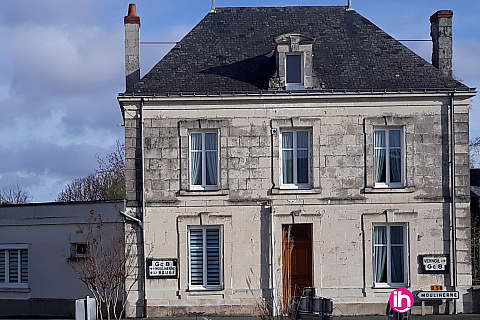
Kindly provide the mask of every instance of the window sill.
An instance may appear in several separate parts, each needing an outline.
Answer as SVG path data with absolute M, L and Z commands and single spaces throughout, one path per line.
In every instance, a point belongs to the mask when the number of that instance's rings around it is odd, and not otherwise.
M 413 186 L 409 187 L 395 188 L 387 188 L 371 187 L 367 187 L 363 189 L 364 193 L 412 193 L 415 191 L 415 187 Z
M 180 190 L 179 193 L 180 196 L 225 196 L 229 195 L 229 190 Z
M 321 193 L 321 189 L 313 189 L 315 188 L 307 189 L 286 189 L 280 188 L 282 189 L 277 188 L 273 188 L 272 190 L 271 188 L 271 194 L 274 195 L 280 195 L 299 194 L 319 194 Z
M 30 293 L 31 291 L 31 289 L 27 287 L 22 288 L 20 287 L 0 287 L 0 292 L 9 293 Z
M 386 293 L 390 294 L 392 290 L 392 289 L 405 288 L 407 287 L 407 284 L 394 284 L 390 285 L 384 284 L 385 285 L 377 284 L 372 287 L 373 290 L 378 293 Z
M 221 293 L 225 290 L 221 287 L 211 287 L 207 288 L 203 287 L 194 287 L 187 290 L 185 291 L 193 295 L 197 294 L 201 294 L 202 295 L 210 293 L 213 295 L 220 293 Z

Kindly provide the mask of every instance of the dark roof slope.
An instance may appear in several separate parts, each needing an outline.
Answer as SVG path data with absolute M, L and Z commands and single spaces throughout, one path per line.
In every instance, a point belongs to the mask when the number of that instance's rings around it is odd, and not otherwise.
M 372 90 L 449 89 L 468 90 L 465 85 L 447 76 L 356 12 L 339 6 L 331 7 L 305 6 L 301 7 L 277 7 L 217 8 L 215 13 L 210 13 L 173 48 L 160 62 L 135 85 L 135 92 L 145 94 L 176 92 L 197 92 L 201 93 L 268 90 L 268 81 L 275 71 L 275 58 L 268 54 L 275 50 L 274 38 L 280 35 L 292 32 L 305 34 L 316 38 L 313 49 L 314 59 L 314 73 L 325 90 Z

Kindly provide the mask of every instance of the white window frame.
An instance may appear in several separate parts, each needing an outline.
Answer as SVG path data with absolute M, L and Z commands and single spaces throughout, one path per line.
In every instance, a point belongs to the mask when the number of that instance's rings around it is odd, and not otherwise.
M 312 189 L 312 130 L 305 128 L 297 128 L 295 129 L 281 129 L 280 134 L 279 149 L 280 147 L 279 156 L 280 178 L 280 189 Z M 308 132 L 308 183 L 298 183 L 297 164 L 297 132 Z M 288 132 L 293 132 L 293 183 L 284 183 L 283 170 L 283 134 Z
M 5 266 L 5 282 L 0 282 L 0 288 L 28 288 L 29 274 L 28 275 L 29 263 L 29 258 L 28 245 L 24 244 L 14 244 L 10 245 L 0 245 L 0 250 L 4 250 L 5 254 L 5 260 L 4 258 Z M 10 277 L 10 273 L 9 266 L 10 268 L 9 257 L 9 251 L 18 251 L 19 262 L 18 263 L 18 277 L 17 282 L 10 282 L 9 275 Z M 27 250 L 27 282 L 22 282 L 22 271 L 21 254 L 21 250 Z
M 395 288 L 404 287 L 408 284 L 409 274 L 409 248 L 408 223 L 374 223 L 372 229 L 372 259 L 373 281 L 375 288 Z M 404 272 L 404 282 L 397 282 L 393 283 L 392 279 L 391 250 L 392 246 L 399 246 L 391 243 L 391 239 L 390 235 L 391 231 L 391 227 L 397 227 L 400 226 L 403 228 L 403 246 L 404 264 L 403 268 Z M 386 263 L 387 273 L 387 282 L 376 282 L 375 248 L 382 245 L 375 244 L 375 227 L 386 227 L 386 235 L 387 245 L 383 245 L 387 247 Z
M 373 159 L 374 163 L 373 168 L 374 188 L 404 188 L 406 179 L 405 180 L 406 165 L 405 156 L 406 152 L 405 139 L 405 132 L 404 127 L 374 127 L 373 141 L 373 146 L 374 150 Z M 390 144 L 389 137 L 391 131 L 400 131 L 400 147 L 401 153 L 400 157 L 401 161 L 401 165 L 400 182 L 390 182 Z M 386 156 L 385 163 L 386 168 L 385 169 L 386 175 L 385 182 L 375 182 L 377 163 L 376 165 L 375 154 L 376 150 L 381 149 L 375 146 L 375 132 L 385 131 L 385 158 Z
M 192 130 L 189 134 L 189 146 L 188 150 L 189 154 L 188 156 L 189 160 L 189 180 L 190 190 L 219 190 L 220 180 L 220 135 L 218 130 Z M 206 174 L 206 154 L 207 150 L 205 148 L 205 135 L 208 133 L 212 133 L 216 134 L 217 140 L 217 177 L 217 185 L 207 185 L 206 182 L 207 181 Z M 202 185 L 197 185 L 193 184 L 192 177 L 192 138 L 192 134 L 202 134 L 202 148 L 201 152 L 202 160 L 202 166 L 201 170 L 202 178 L 201 177 Z
M 285 78 L 286 90 L 303 90 L 304 88 L 305 75 L 304 70 L 305 69 L 304 54 L 301 52 L 293 52 L 289 53 L 285 53 Z M 300 78 L 301 82 L 297 83 L 289 82 L 287 81 L 288 65 L 288 56 L 300 56 L 301 66 L 300 74 Z
M 223 249 L 223 226 L 219 225 L 206 225 L 204 226 L 188 226 L 188 287 L 190 291 L 223 290 L 223 284 L 224 286 L 223 277 L 224 256 Z M 219 274 L 219 285 L 211 285 L 207 284 L 207 275 L 208 271 L 206 267 L 206 262 L 208 257 L 205 253 L 207 252 L 207 247 L 205 239 L 206 239 L 206 231 L 209 229 L 214 229 L 219 231 Z M 192 247 L 191 240 L 191 230 L 202 230 L 202 239 L 203 267 L 202 272 L 203 270 L 203 285 L 196 285 L 192 284 L 191 257 L 191 251 Z

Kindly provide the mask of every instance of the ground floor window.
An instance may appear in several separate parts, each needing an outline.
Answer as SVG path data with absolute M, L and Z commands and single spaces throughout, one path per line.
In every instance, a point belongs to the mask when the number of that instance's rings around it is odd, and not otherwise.
M 383 224 L 381 225 L 375 225 L 373 234 L 374 252 L 373 266 L 374 270 L 374 280 L 376 286 L 399 286 L 405 284 L 407 281 L 407 263 L 406 259 L 407 255 L 407 229 L 405 224 Z
M 222 230 L 220 226 L 190 226 L 189 231 L 189 289 L 217 290 L 222 289 L 222 266 L 223 262 L 222 245 Z
M 22 286 L 28 284 L 28 250 L 25 245 L 21 247 L 17 246 L 8 247 L 0 244 L 0 286 Z

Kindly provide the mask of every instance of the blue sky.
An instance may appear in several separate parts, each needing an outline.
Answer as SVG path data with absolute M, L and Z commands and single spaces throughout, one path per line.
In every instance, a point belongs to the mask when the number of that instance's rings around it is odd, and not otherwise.
M 77 1 L 55 0 L 3 0 L 0 15 L 0 73 L 0 190 L 17 183 L 33 196 L 32 202 L 54 201 L 66 184 L 93 171 L 97 166 L 95 155 L 103 156 L 114 150 L 116 141 L 123 139 L 122 119 L 116 99 L 118 93 L 124 91 L 124 33 L 123 18 L 127 13 L 129 1 L 117 0 L 87 0 Z M 480 1 L 476 0 L 404 0 L 398 1 L 351 0 L 354 9 L 397 39 L 430 39 L 429 16 L 438 10 L 449 9 L 454 11 L 454 76 L 471 87 L 480 87 Z M 212 0 L 137 0 L 137 11 L 141 19 L 141 41 L 178 41 L 210 11 Z M 216 6 L 346 5 L 348 1 L 276 0 L 216 0 Z M 169 50 L 169 46 L 144 44 L 141 48 L 141 70 L 144 75 Z M 480 98 L 474 98 L 471 111 L 471 137 L 480 136 Z M 404 43 L 429 62 L 431 59 L 431 42 L 408 42 Z

